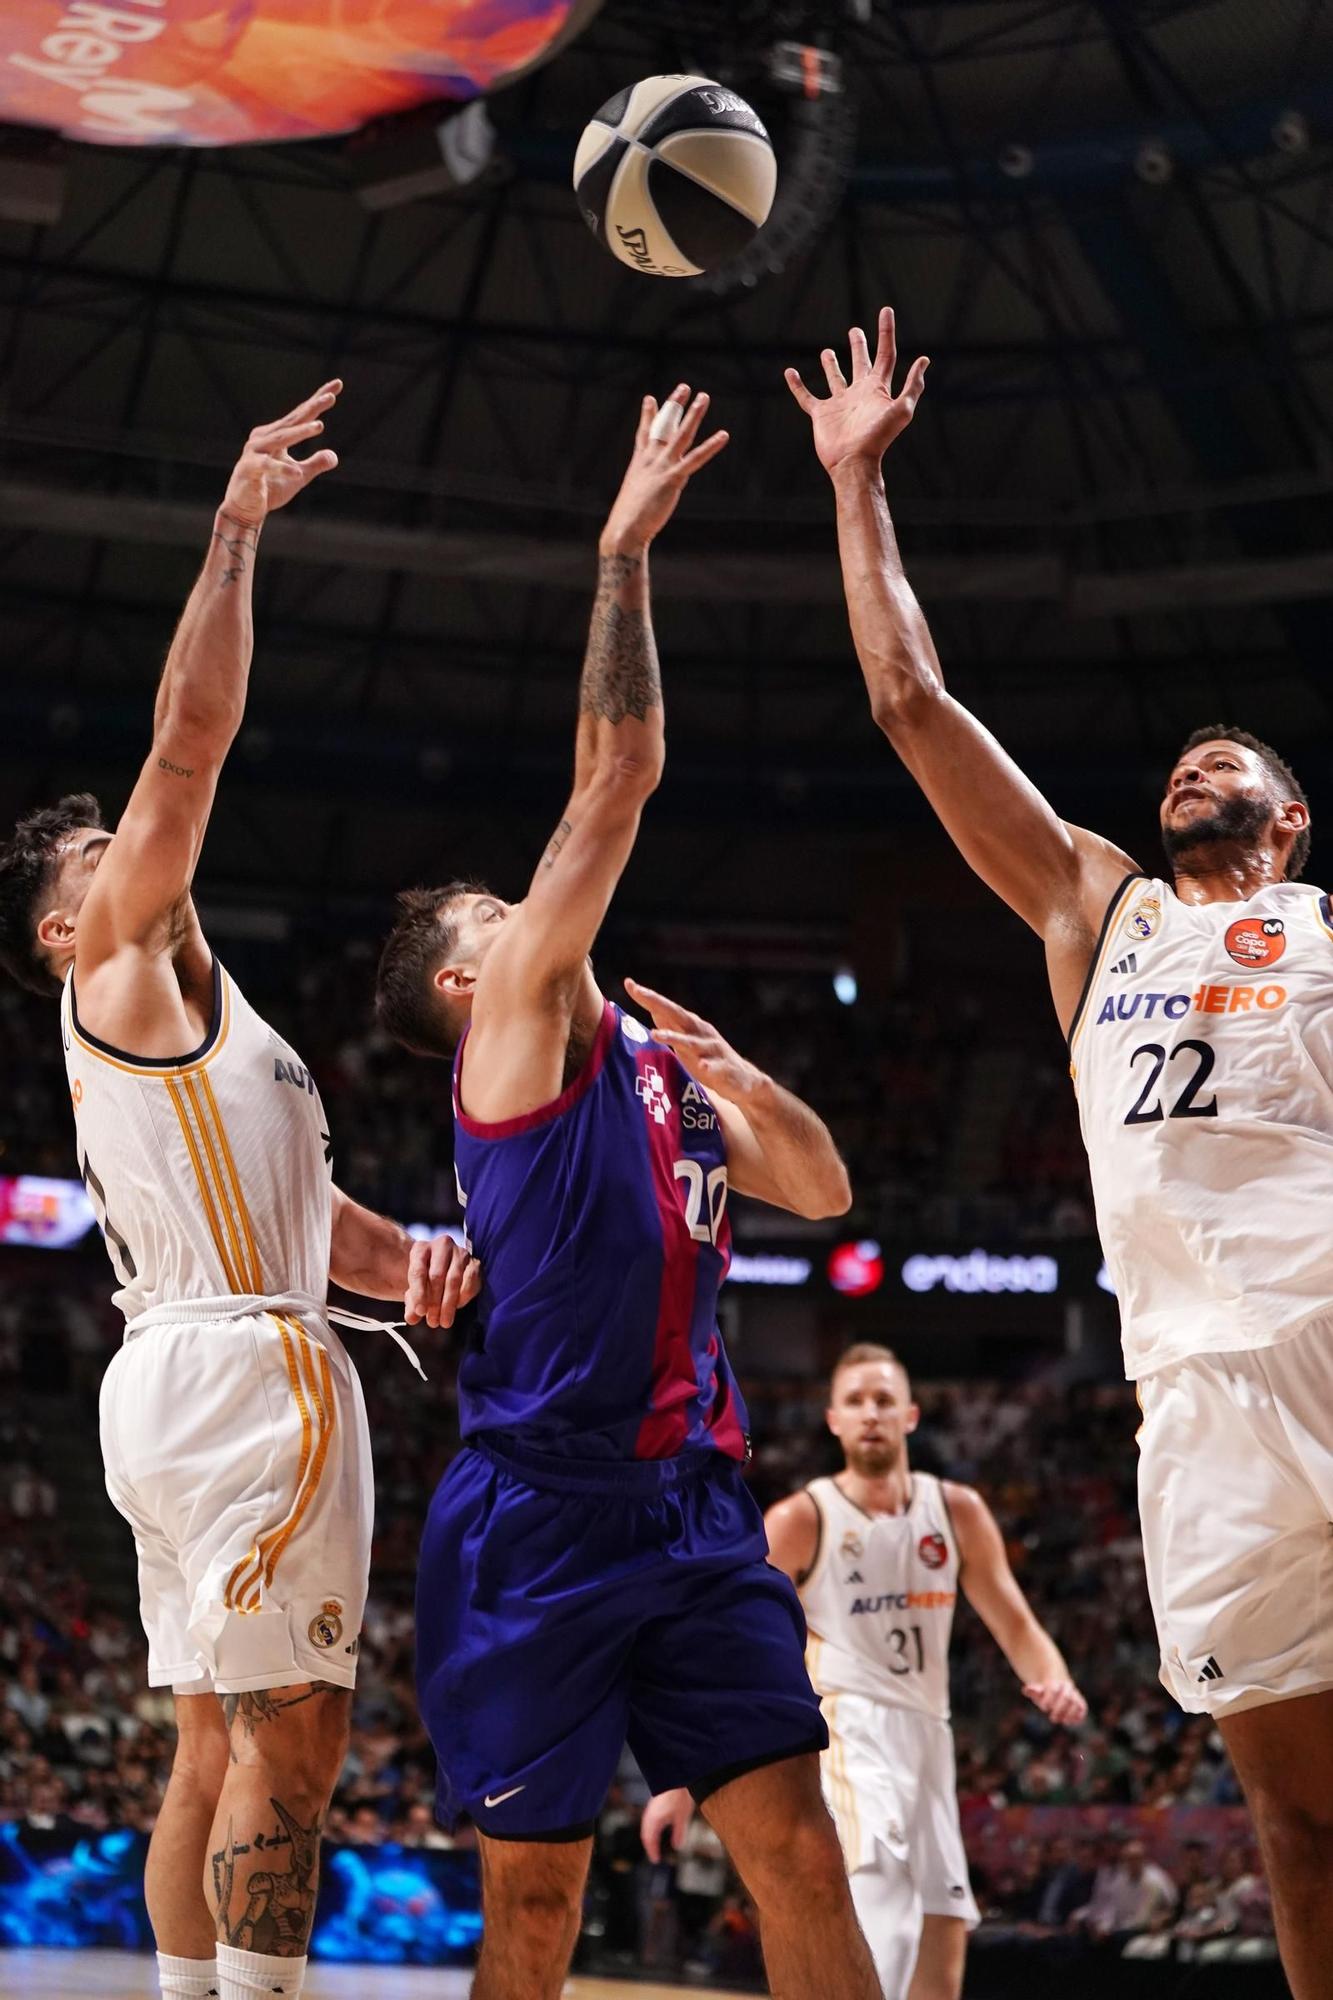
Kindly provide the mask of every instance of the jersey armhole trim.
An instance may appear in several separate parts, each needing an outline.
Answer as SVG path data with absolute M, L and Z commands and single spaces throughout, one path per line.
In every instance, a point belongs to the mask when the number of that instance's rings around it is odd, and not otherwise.
M 944 1477 L 938 1477 L 936 1483 L 942 1508 L 953 1545 L 953 1553 L 958 1577 L 960 1582 L 964 1566 L 964 1559 L 960 1541 L 946 1489 L 949 1482 Z
M 151 1076 L 166 1075 L 201 1066 L 225 1040 L 230 1009 L 222 968 L 215 953 L 212 958 L 213 997 L 210 1025 L 203 1041 L 190 1053 L 168 1058 L 149 1058 L 124 1051 L 90 1034 L 79 1022 L 73 967 L 69 975 L 70 1018 L 73 1035 L 81 1047 L 105 1061 L 130 1073 Z
M 1132 884 L 1153 879 L 1139 871 L 1133 871 L 1124 877 L 1109 901 L 1090 960 L 1087 973 L 1067 1035 L 1067 1045 L 1071 1051 L 1099 970 L 1114 919 Z
M 611 1000 L 605 1000 L 602 1018 L 587 1059 L 574 1079 L 558 1097 L 528 1113 L 505 1120 L 493 1122 L 480 1121 L 467 1115 L 461 1105 L 461 1082 L 466 1045 L 470 1032 L 470 1023 L 459 1044 L 453 1071 L 453 1107 L 456 1122 L 469 1136 L 490 1141 L 507 1139 L 552 1123 L 573 1107 L 591 1087 L 603 1069 L 617 1021 L 617 1010 Z
M 810 1499 L 815 1509 L 817 1530 L 815 1546 L 810 1563 L 802 1579 L 796 1586 L 798 1596 L 803 1594 L 813 1583 L 820 1569 L 825 1552 L 825 1525 L 824 1511 L 813 1489 L 813 1483 L 802 1489 Z

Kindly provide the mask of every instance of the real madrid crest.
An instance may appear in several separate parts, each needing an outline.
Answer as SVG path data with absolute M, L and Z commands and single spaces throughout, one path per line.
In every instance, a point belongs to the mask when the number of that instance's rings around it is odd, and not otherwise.
M 312 1644 L 327 1649 L 335 1645 L 343 1633 L 342 1606 L 337 1600 L 326 1600 L 320 1611 L 311 1621 L 308 1630 L 308 1635 Z
M 847 1558 L 860 1558 L 864 1552 L 864 1546 L 860 1537 L 855 1530 L 849 1528 L 844 1534 L 840 1546 L 841 1554 Z
M 1145 942 L 1154 936 L 1161 922 L 1162 908 L 1160 897 L 1154 893 L 1140 896 L 1124 922 L 1124 932 L 1140 942 Z

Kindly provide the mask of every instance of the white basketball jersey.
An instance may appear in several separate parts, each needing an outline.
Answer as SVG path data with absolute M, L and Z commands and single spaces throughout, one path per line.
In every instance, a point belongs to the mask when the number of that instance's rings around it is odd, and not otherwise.
M 1333 1304 L 1333 936 L 1328 899 L 1316 887 L 1280 882 L 1241 902 L 1187 905 L 1165 881 L 1135 876 L 1113 898 L 1071 1036 L 1071 1067 L 1091 1169 L 1100 1239 L 1121 1310 L 1126 1372 L 1133 1379 L 1193 1354 L 1272 1346 Z
M 913 1472 L 907 1511 L 898 1515 L 869 1515 L 847 1498 L 833 1478 L 819 1478 L 807 1486 L 820 1514 L 820 1539 L 814 1564 L 799 1591 L 809 1630 L 806 1665 L 818 1695 L 857 1694 L 947 1720 L 950 1713 L 948 1656 L 957 1590 L 960 1557 L 939 1481 L 931 1475 Z
M 148 1061 L 123 1054 L 89 1035 L 79 1025 L 72 973 L 64 985 L 62 1024 L 67 1072 L 74 1108 L 79 1164 L 119 1282 L 115 1300 L 130 1321 L 165 1304 L 238 1296 L 326 1298 L 331 1228 L 331 1150 L 323 1110 L 313 1079 L 290 1047 L 256 1014 L 215 959 L 213 1011 L 209 1035 L 199 1049 L 177 1061 Z

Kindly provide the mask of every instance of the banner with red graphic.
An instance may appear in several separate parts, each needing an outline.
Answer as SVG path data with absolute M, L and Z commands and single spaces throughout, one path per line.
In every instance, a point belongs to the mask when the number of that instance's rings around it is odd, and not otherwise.
M 543 57 L 565 30 L 596 10 L 592 0 L 4 0 L 0 7 L 0 122 L 50 128 L 95 143 L 213 146 L 306 138 L 354 129 L 371 119 L 442 98 L 462 100 L 480 95 Z

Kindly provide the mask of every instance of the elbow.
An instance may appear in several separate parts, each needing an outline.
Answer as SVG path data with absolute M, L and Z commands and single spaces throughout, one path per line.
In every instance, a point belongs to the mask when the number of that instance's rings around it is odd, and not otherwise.
M 836 1173 L 831 1173 L 799 1211 L 804 1219 L 812 1221 L 832 1220 L 846 1215 L 852 1207 L 853 1197 L 850 1181 L 845 1168 L 839 1160 Z
M 919 669 L 904 670 L 899 663 L 885 668 L 872 678 L 871 716 L 882 733 L 892 739 L 913 733 L 924 725 L 940 688 Z
M 613 751 L 599 760 L 590 777 L 590 789 L 600 791 L 607 800 L 641 806 L 656 790 L 662 781 L 665 765 L 664 745 L 640 751 Z

